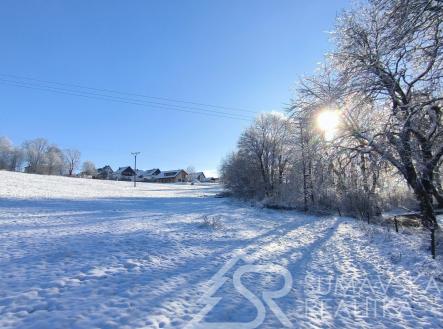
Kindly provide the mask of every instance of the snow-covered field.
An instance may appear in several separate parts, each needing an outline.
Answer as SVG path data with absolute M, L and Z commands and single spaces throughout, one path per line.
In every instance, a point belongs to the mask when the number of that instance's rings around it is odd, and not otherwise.
M 214 323 L 224 322 L 223 328 L 235 328 L 254 320 L 243 328 L 282 328 L 286 318 L 294 328 L 443 328 L 443 255 L 436 262 L 430 258 L 425 237 L 402 228 L 399 234 L 385 228 L 369 226 L 348 218 L 306 216 L 301 213 L 253 208 L 244 203 L 212 197 L 221 188 L 211 185 L 168 185 L 139 183 L 135 190 L 131 183 L 30 175 L 0 171 L 0 328 L 182 328 L 196 323 L 190 321 L 204 310 L 208 312 L 202 321 Z M 242 259 L 231 267 L 225 266 L 239 255 L 252 264 L 265 266 L 269 271 L 253 271 L 240 276 L 246 292 L 235 288 L 232 278 L 246 262 Z M 273 299 L 278 310 L 263 299 L 262 291 L 276 291 L 289 284 L 290 290 Z M 292 283 L 276 271 L 272 272 L 271 263 L 275 268 L 288 269 Z M 215 227 L 203 224 L 205 216 L 216 223 Z M 211 308 L 214 299 L 208 298 L 212 294 L 221 299 Z M 213 284 L 222 282 L 218 290 Z M 224 266 L 227 273 L 219 272 Z

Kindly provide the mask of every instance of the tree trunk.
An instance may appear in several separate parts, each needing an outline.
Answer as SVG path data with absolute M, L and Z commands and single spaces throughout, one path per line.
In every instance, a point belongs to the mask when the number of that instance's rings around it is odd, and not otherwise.
M 438 208 L 443 208 L 443 192 L 442 181 L 441 179 L 439 166 L 437 166 L 437 168 L 434 173 L 434 179 L 433 190 L 433 194 L 438 204 Z
M 307 180 L 307 175 L 305 147 L 304 144 L 304 138 L 303 123 L 300 123 L 300 134 L 301 148 L 302 162 L 303 182 L 303 186 L 304 206 L 304 211 L 307 212 L 308 210 L 308 201 Z
M 362 152 L 360 155 L 360 167 L 362 175 L 363 185 L 363 189 L 366 195 L 369 195 L 369 189 L 368 174 L 366 164 L 366 159 L 364 154 Z
M 432 258 L 435 259 L 436 257 L 436 251 L 435 234 L 435 228 L 434 228 L 432 229 L 431 230 L 431 248 Z
M 438 189 L 434 186 L 432 186 L 432 193 L 437 202 L 437 207 L 439 208 L 443 208 L 443 194 L 439 193 Z
M 314 205 L 315 204 L 314 189 L 312 175 L 312 161 L 310 158 L 308 165 L 308 172 L 310 196 L 312 205 Z
M 426 191 L 421 183 L 418 183 L 414 189 L 415 194 L 419 203 L 422 214 L 422 222 L 425 227 L 429 229 L 436 229 L 438 226 L 432 202 L 432 195 Z

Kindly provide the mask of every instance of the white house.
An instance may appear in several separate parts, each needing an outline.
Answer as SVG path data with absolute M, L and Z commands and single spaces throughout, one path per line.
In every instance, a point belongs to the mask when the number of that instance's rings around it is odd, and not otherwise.
M 188 176 L 188 180 L 191 182 L 196 182 L 194 181 L 203 182 L 206 180 L 206 177 L 203 172 L 193 172 L 195 173 L 190 173 Z
M 148 170 L 137 170 L 137 181 L 146 182 L 151 182 L 155 181 L 156 177 L 161 173 L 160 169 L 156 168 Z

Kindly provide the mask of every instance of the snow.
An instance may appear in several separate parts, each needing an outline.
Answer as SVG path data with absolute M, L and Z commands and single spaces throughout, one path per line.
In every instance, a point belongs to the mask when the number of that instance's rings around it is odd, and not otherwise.
M 288 269 L 293 279 L 292 290 L 283 297 L 274 300 L 295 328 L 373 328 L 443 328 L 443 292 L 442 255 L 435 262 L 429 255 L 427 234 L 402 228 L 400 234 L 382 227 L 370 226 L 349 218 L 307 216 L 298 212 L 261 209 L 228 199 L 213 198 L 221 188 L 213 184 L 203 185 L 138 183 L 135 189 L 130 182 L 104 181 L 13 173 L 0 171 L 0 328 L 183 328 L 207 305 L 203 295 L 210 290 L 213 276 L 235 256 L 244 255 L 246 260 L 255 264 L 276 264 Z M 233 288 L 232 275 L 240 263 L 226 273 L 228 280 L 214 294 L 221 299 L 205 317 L 206 322 L 246 322 L 254 320 L 257 314 L 255 307 Z M 282 284 L 281 276 L 270 273 L 251 273 L 242 277 L 242 283 L 259 297 L 264 290 L 279 290 Z M 266 317 L 260 328 L 281 328 L 282 324 L 274 313 L 266 307 Z M 203 217 L 218 218 L 221 225 L 215 228 L 203 225 Z
M 178 170 L 173 170 L 161 171 L 157 176 L 156 174 L 155 178 L 173 178 L 180 174 L 183 170 L 182 169 L 176 169 Z

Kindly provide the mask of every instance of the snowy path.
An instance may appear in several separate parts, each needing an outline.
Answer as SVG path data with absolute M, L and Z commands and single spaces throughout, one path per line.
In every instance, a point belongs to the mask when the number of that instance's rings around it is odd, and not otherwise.
M 385 233 L 380 229 L 366 227 L 350 219 L 307 216 L 297 213 L 258 209 L 226 199 L 213 198 L 216 188 L 206 186 L 140 184 L 135 191 L 128 183 L 95 181 L 0 172 L 0 328 L 182 328 L 204 307 L 201 298 L 209 288 L 208 282 L 214 274 L 236 255 L 243 253 L 255 264 L 277 264 L 289 269 L 294 284 L 288 295 L 274 300 L 296 328 L 360 327 L 365 328 L 443 328 L 443 282 L 434 279 L 442 263 L 430 260 L 417 235 Z M 245 322 L 253 320 L 257 313 L 253 305 L 238 293 L 229 279 L 215 294 L 223 299 L 207 314 L 206 321 Z M 282 285 L 282 277 L 270 273 L 256 273 L 243 276 L 242 282 L 259 297 L 263 290 L 279 290 Z M 283 325 L 268 308 L 262 328 L 279 328 Z M 220 216 L 221 228 L 200 227 L 205 216 Z M 225 276 L 233 276 L 234 268 Z

